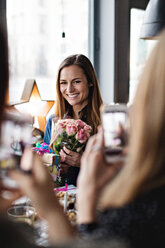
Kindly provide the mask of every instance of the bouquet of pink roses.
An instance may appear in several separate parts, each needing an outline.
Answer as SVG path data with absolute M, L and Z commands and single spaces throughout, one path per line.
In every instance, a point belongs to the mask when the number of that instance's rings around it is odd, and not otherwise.
M 52 143 L 53 150 L 54 150 L 56 154 L 59 154 L 60 150 L 65 146 L 70 150 L 74 151 L 75 152 L 81 152 L 86 143 L 90 136 L 92 130 L 91 126 L 87 125 L 86 123 L 79 119 L 78 120 L 70 119 L 61 119 L 63 120 L 58 120 L 54 127 L 54 137 L 51 143 Z

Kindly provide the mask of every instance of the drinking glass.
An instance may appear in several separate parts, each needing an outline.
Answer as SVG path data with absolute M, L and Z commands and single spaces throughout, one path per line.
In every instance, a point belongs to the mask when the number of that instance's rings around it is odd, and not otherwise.
M 7 212 L 9 218 L 14 221 L 24 222 L 32 226 L 34 224 L 35 216 L 35 208 L 30 206 L 23 206 L 19 205 L 21 206 L 13 206 L 8 209 Z

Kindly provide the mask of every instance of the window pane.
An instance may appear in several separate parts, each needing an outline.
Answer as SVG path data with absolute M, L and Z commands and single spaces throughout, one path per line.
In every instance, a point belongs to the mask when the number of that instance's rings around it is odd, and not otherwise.
M 151 40 L 144 40 L 140 39 L 140 33 L 142 22 L 143 22 L 144 10 L 135 9 L 131 9 L 131 24 L 130 43 L 130 80 L 129 99 L 131 103 L 133 99 L 136 92 L 136 90 L 138 83 L 139 77 L 145 64 L 146 60 L 157 41 Z
M 13 0 L 7 0 L 7 23 L 8 27 L 10 70 L 10 88 L 9 92 L 10 96 L 10 101 L 20 100 L 26 79 L 36 79 L 42 99 L 47 99 L 51 100 L 55 99 L 55 86 L 57 69 L 61 61 L 67 56 L 76 53 L 82 53 L 88 56 L 88 0 Z M 64 32 L 65 38 L 61 37 Z

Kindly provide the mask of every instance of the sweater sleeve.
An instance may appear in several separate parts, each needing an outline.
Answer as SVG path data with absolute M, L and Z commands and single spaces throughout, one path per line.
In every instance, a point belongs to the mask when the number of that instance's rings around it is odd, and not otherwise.
M 131 202 L 124 205 L 124 206 L 116 208 L 110 208 L 104 211 L 98 212 L 97 219 L 97 223 L 84 224 L 80 224 L 78 227 L 79 236 L 83 239 L 94 239 L 99 240 L 109 238 L 114 238 L 118 240 L 120 239 L 125 241 L 131 244 L 131 247 L 162 247 L 158 244 L 164 243 L 165 217 L 164 211 L 165 207 L 164 194 L 165 196 L 165 187 L 160 187 L 149 192 L 144 195 L 138 197 Z
M 49 145 L 50 143 L 51 138 L 52 126 L 52 119 L 56 116 L 54 114 L 50 116 L 47 122 L 44 135 L 44 142 Z

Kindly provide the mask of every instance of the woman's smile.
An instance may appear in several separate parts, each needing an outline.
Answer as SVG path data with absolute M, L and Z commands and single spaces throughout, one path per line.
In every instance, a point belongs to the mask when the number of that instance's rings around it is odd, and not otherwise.
M 75 98 L 80 94 L 68 94 L 66 95 L 70 98 Z

